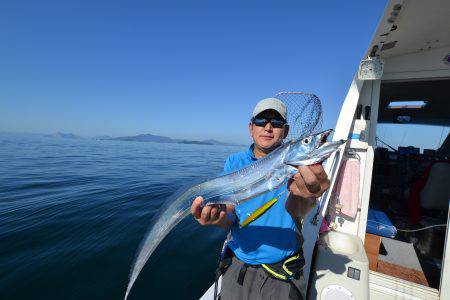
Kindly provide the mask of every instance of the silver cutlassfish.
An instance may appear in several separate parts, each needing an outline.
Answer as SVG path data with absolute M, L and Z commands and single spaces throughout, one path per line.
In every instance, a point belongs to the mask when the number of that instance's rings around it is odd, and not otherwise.
M 267 155 L 241 170 L 203 182 L 188 189 L 173 201 L 163 206 L 153 219 L 151 229 L 142 242 L 131 273 L 125 296 L 127 298 L 133 285 L 146 262 L 159 244 L 170 231 L 184 218 L 188 215 L 193 201 L 198 196 L 202 196 L 204 200 L 203 205 L 222 204 L 238 205 L 259 195 L 279 187 L 298 172 L 297 166 L 311 165 L 325 160 L 345 142 L 344 140 L 333 142 L 326 141 L 332 130 L 327 130 L 320 133 L 311 135 L 285 143 Z

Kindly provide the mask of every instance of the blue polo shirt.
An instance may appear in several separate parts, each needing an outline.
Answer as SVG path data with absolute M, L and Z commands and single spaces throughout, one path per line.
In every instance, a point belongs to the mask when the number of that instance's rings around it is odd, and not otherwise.
M 265 263 L 273 263 L 278 262 L 295 253 L 297 245 L 296 236 L 295 225 L 291 215 L 285 210 L 286 192 L 287 186 L 286 184 L 276 190 L 270 191 L 235 207 L 237 217 L 240 224 L 253 212 L 258 208 L 275 197 L 279 195 L 278 200 L 266 213 L 242 229 L 236 223 L 231 227 L 232 239 L 228 245 L 238 259 L 246 263 L 253 265 Z M 229 156 L 226 161 L 224 168 L 224 173 L 230 173 L 236 171 L 245 167 L 257 160 L 253 154 L 253 144 L 248 150 L 236 153 Z

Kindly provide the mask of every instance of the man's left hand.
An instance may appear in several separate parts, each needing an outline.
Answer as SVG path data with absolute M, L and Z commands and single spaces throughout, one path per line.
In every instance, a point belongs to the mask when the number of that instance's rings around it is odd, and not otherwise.
M 330 187 L 330 182 L 326 173 L 321 163 L 309 166 L 302 166 L 298 167 L 298 173 L 290 181 L 288 185 L 291 192 L 294 196 L 298 196 L 304 198 L 319 197 Z
M 302 166 L 298 167 L 298 172 L 288 183 L 288 187 L 291 193 L 289 198 L 286 203 L 286 208 L 293 217 L 300 215 L 304 217 L 315 204 L 315 200 L 319 197 L 329 188 L 330 184 L 328 177 L 321 163 L 309 166 Z

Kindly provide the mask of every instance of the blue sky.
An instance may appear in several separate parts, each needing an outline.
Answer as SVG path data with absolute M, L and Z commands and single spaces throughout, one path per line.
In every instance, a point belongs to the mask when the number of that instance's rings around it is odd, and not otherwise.
M 179 138 L 203 139 L 210 138 L 235 142 L 248 142 L 247 124 L 253 107 L 259 99 L 270 97 L 280 91 L 303 91 L 317 94 L 322 100 L 324 108 L 324 127 L 334 127 L 341 105 L 358 64 L 364 53 L 387 1 L 167 1 L 4 1 L 0 6 L 0 131 L 50 133 L 58 131 L 69 132 L 85 136 L 106 135 L 117 136 L 150 133 Z

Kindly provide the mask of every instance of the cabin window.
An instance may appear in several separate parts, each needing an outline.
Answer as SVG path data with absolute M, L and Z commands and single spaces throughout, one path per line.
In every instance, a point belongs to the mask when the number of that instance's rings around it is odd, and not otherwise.
M 392 101 L 389 103 L 387 108 L 392 110 L 393 109 L 421 109 L 425 107 L 427 105 L 428 101 L 424 100 L 417 100 L 415 101 Z

